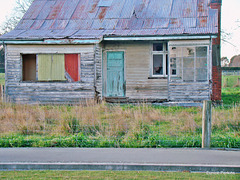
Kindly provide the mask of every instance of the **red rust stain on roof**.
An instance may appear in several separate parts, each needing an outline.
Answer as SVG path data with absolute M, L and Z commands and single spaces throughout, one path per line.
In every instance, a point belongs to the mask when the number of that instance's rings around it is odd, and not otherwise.
M 107 7 L 103 7 L 102 9 L 101 7 L 101 11 L 98 17 L 101 21 L 105 16 L 107 11 Z
M 90 9 L 89 13 L 93 13 L 95 10 L 97 6 L 97 3 L 94 3 L 92 6 L 91 11 Z
M 175 25 L 173 24 L 178 24 L 178 19 L 174 18 L 175 19 L 171 19 L 170 24 Z
M 200 21 L 200 27 L 206 27 L 207 25 L 207 17 L 201 17 L 199 23 Z
M 187 15 L 191 14 L 192 11 L 191 8 L 187 8 L 186 10 L 185 8 L 184 15 L 189 16 Z
M 198 12 L 204 12 L 204 6 L 202 2 L 201 1 L 198 5 Z

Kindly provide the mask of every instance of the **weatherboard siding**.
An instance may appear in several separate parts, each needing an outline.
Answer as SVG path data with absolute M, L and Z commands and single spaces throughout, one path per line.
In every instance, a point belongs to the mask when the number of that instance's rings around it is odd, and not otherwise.
M 7 70 L 6 75 L 7 97 L 9 101 L 18 103 L 39 104 L 62 104 L 67 103 L 71 104 L 78 103 L 82 100 L 94 98 L 95 96 L 94 80 L 95 76 L 94 71 L 94 45 L 47 45 L 49 46 L 41 45 L 6 45 L 7 54 L 6 52 Z M 22 71 L 22 65 L 21 54 L 81 54 L 81 81 L 73 83 L 63 82 L 23 82 L 22 79 L 23 74 Z
M 128 42 L 130 43 L 105 43 L 103 51 L 103 85 L 104 87 L 103 92 L 103 96 L 107 97 L 106 96 L 106 91 L 107 81 L 106 76 L 107 76 L 106 72 L 107 64 L 107 52 L 112 51 L 124 51 L 125 73 L 124 77 L 126 85 L 125 93 L 125 97 L 129 99 L 130 102 L 134 100 L 143 100 L 147 101 L 164 100 L 168 98 L 168 79 L 150 79 L 150 62 L 152 54 L 151 55 L 152 44 L 144 42 L 145 43 Z

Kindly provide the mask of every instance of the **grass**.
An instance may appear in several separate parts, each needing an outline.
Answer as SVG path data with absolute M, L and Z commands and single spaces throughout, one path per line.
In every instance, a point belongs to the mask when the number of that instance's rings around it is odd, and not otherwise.
M 0 102 L 0 147 L 123 147 L 130 148 L 155 147 L 159 148 L 164 147 L 201 147 L 202 117 L 202 109 L 195 107 L 190 108 L 178 107 L 168 107 L 154 106 L 145 104 L 133 105 L 111 105 L 103 103 L 97 104 L 94 102 L 88 102 L 84 105 L 72 106 L 54 106 L 50 105 L 44 106 L 34 105 L 23 105 L 11 104 Z M 239 87 L 236 87 L 236 77 L 231 76 L 228 81 L 232 87 L 227 87 L 223 89 L 223 101 L 226 106 L 216 107 L 213 108 L 212 136 L 211 146 L 222 148 L 240 148 L 240 120 Z
M 5 83 L 5 73 L 0 73 L 0 85 L 4 85 Z
M 240 76 L 223 76 L 222 81 L 223 88 L 222 89 L 222 99 L 224 104 L 227 105 L 236 104 L 240 104 Z
M 126 171 L 122 172 L 116 171 L 4 171 L 0 172 L 0 179 L 36 179 L 34 180 L 43 179 L 162 179 L 166 180 L 171 179 L 183 179 L 206 180 L 226 180 L 224 179 L 232 180 L 236 180 L 240 178 L 240 174 L 224 174 L 204 173 L 200 173 L 178 172 L 164 172 L 134 171 Z
M 142 104 L 138 106 L 127 105 L 123 106 L 118 105 L 98 104 L 88 101 L 87 105 L 71 106 L 37 106 L 10 104 L 0 103 L 0 137 L 0 147 L 124 147 L 129 148 L 158 147 L 201 147 L 201 131 L 202 109 L 196 107 L 192 108 L 176 107 L 155 107 L 150 105 Z M 240 106 L 234 106 L 231 108 L 213 108 L 213 120 L 212 147 L 240 148 L 240 136 L 239 132 L 240 128 Z

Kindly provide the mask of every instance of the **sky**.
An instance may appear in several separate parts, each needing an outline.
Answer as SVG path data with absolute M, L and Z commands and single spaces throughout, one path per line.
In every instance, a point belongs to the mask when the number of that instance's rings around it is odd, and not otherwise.
M 239 55 L 240 53 L 240 4 L 240 0 L 221 0 L 223 1 L 222 8 L 222 27 L 223 31 L 229 33 L 230 35 L 225 39 L 229 42 L 222 42 L 221 56 L 230 58 L 235 55 Z M 14 9 L 15 1 L 17 0 L 0 0 L 0 24 L 1 24 L 5 21 L 5 17 L 11 14 L 13 7 Z M 239 21 L 238 23 L 236 22 Z

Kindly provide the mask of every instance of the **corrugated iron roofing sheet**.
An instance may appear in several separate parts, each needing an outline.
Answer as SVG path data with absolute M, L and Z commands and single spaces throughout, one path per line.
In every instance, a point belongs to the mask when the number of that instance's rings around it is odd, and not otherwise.
M 218 14 L 217 10 L 210 9 L 209 0 L 35 0 L 16 28 L 9 33 L 2 36 L 1 39 L 18 39 L 69 38 L 85 38 L 83 39 L 101 38 L 104 36 L 151 36 L 176 35 L 187 34 L 191 35 L 206 34 L 216 34 L 218 31 L 218 22 L 217 20 Z

